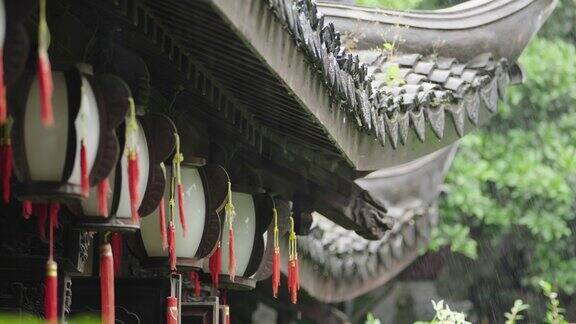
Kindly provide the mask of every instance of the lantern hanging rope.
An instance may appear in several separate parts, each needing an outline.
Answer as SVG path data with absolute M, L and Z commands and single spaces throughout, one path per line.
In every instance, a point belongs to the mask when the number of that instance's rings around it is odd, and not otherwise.
M 281 259 L 279 243 L 278 217 L 278 215 L 275 204 L 274 199 L 272 199 L 273 203 L 273 219 L 274 223 L 273 234 L 273 238 L 274 250 L 272 268 L 272 287 L 273 297 L 277 299 L 280 285 L 280 261 Z
M 139 206 L 139 169 L 138 148 L 137 144 L 138 124 L 136 118 L 135 104 L 133 98 L 129 97 L 129 114 L 126 123 L 126 147 L 128 158 L 128 172 L 129 190 L 131 211 L 132 219 L 139 224 L 138 204 Z
M 175 140 L 175 154 L 173 160 L 173 174 L 176 178 L 177 193 L 178 197 L 179 216 L 181 227 L 182 225 L 183 236 L 186 236 L 187 230 L 185 211 L 185 206 L 183 188 L 181 178 L 181 164 L 184 160 L 183 155 L 180 150 L 180 139 L 178 134 L 174 132 Z
M 229 233 L 228 247 L 229 251 L 228 270 L 229 276 L 231 281 L 233 282 L 235 278 L 236 270 L 236 263 L 235 248 L 234 237 L 233 222 L 236 215 L 235 208 L 233 204 L 232 197 L 232 186 L 230 180 L 227 182 L 228 188 L 228 200 L 225 206 L 226 217 L 228 221 Z
M 52 126 L 54 122 L 53 116 L 52 105 L 53 84 L 51 66 L 48 54 L 48 48 L 50 44 L 50 35 L 48 25 L 46 19 L 46 0 L 39 0 L 39 13 L 38 36 L 38 57 L 37 70 L 39 83 L 41 110 L 41 117 L 42 123 L 45 127 Z
M 4 125 L 2 131 L 2 137 L 0 151 L 1 172 L 2 184 L 2 191 L 3 199 L 4 203 L 8 204 L 10 200 L 11 192 L 11 181 L 13 165 L 13 151 L 11 139 L 11 129 L 13 122 L 11 118 L 8 118 L 8 120 Z
M 290 216 L 290 223 L 289 246 L 289 252 L 288 275 L 288 290 L 290 295 L 290 299 L 293 304 L 297 304 L 298 292 L 300 287 L 299 280 L 299 265 L 297 247 L 297 239 L 294 227 L 294 220 L 292 216 Z

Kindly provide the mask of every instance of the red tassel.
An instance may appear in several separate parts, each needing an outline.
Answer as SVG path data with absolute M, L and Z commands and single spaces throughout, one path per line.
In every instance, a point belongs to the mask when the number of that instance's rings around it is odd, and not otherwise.
M 81 140 L 80 156 L 80 160 L 81 184 L 82 194 L 85 198 L 89 196 L 89 190 L 90 186 L 88 174 L 88 167 L 87 154 L 86 145 L 84 139 Z
M 139 196 L 139 166 L 138 153 L 134 151 L 129 153 L 128 162 L 128 174 L 130 201 L 132 218 L 134 222 L 139 222 L 138 206 Z
M 289 261 L 288 270 L 288 288 L 290 296 L 291 302 L 296 305 L 297 302 L 298 293 L 299 287 L 299 270 L 298 259 L 294 259 Z
M 46 227 L 46 222 L 48 219 L 48 209 L 47 211 L 48 206 L 45 204 L 34 204 L 33 207 L 34 212 L 38 217 L 38 227 L 39 233 L 41 240 L 46 241 L 47 239 L 46 232 L 47 234 Z
M 176 271 L 176 264 L 177 260 L 175 242 L 175 227 L 173 222 L 171 221 L 169 225 L 168 234 L 169 257 L 170 269 L 172 271 Z
M 58 293 L 57 289 L 58 285 L 57 270 L 57 264 L 51 259 L 49 259 L 46 266 L 45 291 L 44 302 L 45 300 L 45 317 L 48 324 L 57 324 L 58 320 L 57 304 L 58 302 Z
M 100 215 L 104 217 L 108 217 L 108 198 L 109 186 L 109 182 L 108 178 L 103 179 L 98 185 L 98 210 Z
M 100 281 L 101 303 L 101 316 L 103 324 L 114 324 L 115 320 L 115 296 L 114 277 L 115 267 L 113 254 L 111 245 L 107 243 L 100 246 Z
M 287 284 L 287 286 L 289 294 L 291 294 L 291 290 L 293 286 L 294 277 L 294 273 L 293 262 L 290 260 L 288 263 Z
M 299 263 L 298 259 L 295 259 L 295 281 L 296 290 L 298 291 L 300 288 L 300 281 L 299 272 L 300 274 L 299 267 Z
M 194 284 L 194 294 L 196 298 L 199 298 L 200 297 L 201 289 L 201 285 L 200 278 L 198 273 L 194 271 L 193 271 L 189 273 L 190 277 L 190 281 Z
M 4 175 L 4 171 L 5 167 L 4 167 L 6 159 L 6 155 L 5 142 L 3 137 L 0 141 L 0 178 L 3 179 Z
M 23 216 L 25 219 L 29 219 L 32 214 L 33 209 L 32 207 L 32 203 L 29 201 L 23 201 L 22 204 L 22 210 Z
M 275 248 L 274 255 L 273 254 L 272 275 L 272 287 L 273 297 L 276 298 L 278 297 L 278 293 L 280 285 L 280 252 L 279 248 Z
M 181 183 L 178 183 L 177 188 L 178 196 L 178 200 L 180 224 L 181 224 L 183 231 L 183 236 L 186 236 L 187 230 L 186 218 L 185 213 L 185 209 L 184 205 L 185 205 L 184 199 L 183 188 Z
M 165 208 L 164 197 L 162 197 L 159 204 L 158 209 L 159 207 L 159 218 L 160 232 L 162 243 L 162 247 L 165 251 L 168 247 L 167 233 L 166 226 L 166 221 Z
M 179 315 L 178 304 L 178 300 L 175 296 L 173 296 L 167 297 L 166 303 L 167 303 L 166 319 L 166 323 L 169 324 L 178 324 Z
M 3 166 L 2 174 L 3 196 L 4 203 L 9 203 L 10 199 L 11 191 L 11 181 L 13 161 L 13 151 L 10 139 L 7 139 L 4 145 L 3 159 L 2 168 Z
M 295 270 L 296 272 L 295 266 L 295 262 L 296 261 L 293 260 L 289 261 L 288 272 L 288 288 L 291 301 L 294 305 L 296 303 L 295 298 L 296 298 L 295 279 Z
M 221 271 L 221 245 L 220 240 L 217 245 L 217 247 L 213 254 L 210 256 L 209 263 L 209 269 L 212 280 L 213 286 L 216 288 L 220 287 L 219 286 L 219 278 Z
M 45 127 L 53 125 L 54 121 L 53 117 L 52 104 L 52 95 L 53 89 L 52 74 L 50 62 L 46 50 L 39 50 L 38 57 L 38 65 L 37 70 L 39 81 L 40 92 L 41 112 L 41 118 L 42 122 Z
M 4 79 L 4 73 L 3 48 L 0 48 L 0 124 L 5 124 L 7 119 L 7 114 L 6 93 L 6 89 Z
M 115 232 L 111 234 L 110 246 L 111 245 L 114 264 L 114 274 L 115 276 L 119 276 L 120 274 L 122 262 L 123 248 L 123 243 L 122 234 L 117 232 Z
M 228 270 L 231 282 L 232 281 L 233 283 L 236 273 L 236 261 L 235 252 L 234 235 L 233 228 L 229 228 L 229 259 Z

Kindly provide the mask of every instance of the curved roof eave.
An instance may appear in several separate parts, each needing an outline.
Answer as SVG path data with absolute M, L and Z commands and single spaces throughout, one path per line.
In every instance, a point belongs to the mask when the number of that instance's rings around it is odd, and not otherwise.
M 365 49 L 377 47 L 386 42 L 393 42 L 395 38 L 400 39 L 399 50 L 403 52 L 424 54 L 434 50 L 438 55 L 457 58 L 462 61 L 466 61 L 483 52 L 490 52 L 498 58 L 505 58 L 512 62 L 516 60 L 529 41 L 550 15 L 558 0 L 474 0 L 449 8 L 432 11 L 396 11 L 337 4 L 319 3 L 318 7 L 328 21 L 333 22 L 340 32 L 362 33 L 362 37 L 358 43 L 358 48 Z
M 435 152 L 405 165 L 379 170 L 355 182 L 368 191 L 377 202 L 387 205 L 390 216 L 395 217 L 397 221 L 393 228 L 381 240 L 366 240 L 353 231 L 344 229 L 318 215 L 313 225 L 312 233 L 299 239 L 301 285 L 309 294 L 323 302 L 338 302 L 351 299 L 377 288 L 392 279 L 414 261 L 418 256 L 421 250 L 427 246 L 431 231 L 438 221 L 438 211 L 435 205 L 441 190 L 445 175 L 452 162 L 457 146 L 453 145 L 449 148 Z

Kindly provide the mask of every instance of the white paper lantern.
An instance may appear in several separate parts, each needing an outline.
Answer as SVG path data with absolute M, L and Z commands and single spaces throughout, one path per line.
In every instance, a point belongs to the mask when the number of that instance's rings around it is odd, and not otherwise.
M 183 187 L 185 204 L 187 231 L 186 236 L 183 235 L 183 230 L 178 218 L 178 211 L 180 202 L 176 198 L 175 215 L 175 244 L 177 257 L 181 263 L 188 259 L 194 259 L 200 245 L 204 231 L 208 208 L 207 203 L 203 180 L 197 167 L 181 165 L 181 178 Z M 162 243 L 160 235 L 159 210 L 156 210 L 150 217 L 143 219 L 141 229 L 142 240 L 148 256 L 152 258 L 159 257 L 168 258 L 168 250 L 162 248 Z M 164 197 L 165 201 L 168 202 L 170 193 L 169 186 L 166 186 Z M 169 217 L 167 205 L 166 208 L 166 228 L 168 228 Z M 167 170 L 167 178 L 170 182 L 171 173 L 169 167 Z
M 150 211 L 142 210 L 142 205 L 146 203 L 156 207 L 160 200 L 161 196 L 154 193 L 158 191 L 164 191 L 165 183 L 165 176 L 159 164 L 170 155 L 174 147 L 174 141 L 171 135 L 176 130 L 173 124 L 167 117 L 157 114 L 153 114 L 137 118 L 136 146 L 138 151 L 139 180 L 138 185 L 138 210 L 143 222 Z M 97 186 L 91 187 L 89 198 L 80 202 L 79 206 L 71 206 L 72 211 L 80 217 L 76 219 L 76 227 L 94 230 L 119 231 L 133 231 L 140 228 L 140 223 L 133 220 L 131 210 L 131 202 L 129 188 L 128 163 L 128 150 L 123 149 L 115 167 L 108 177 L 109 186 L 108 195 L 108 218 L 100 215 Z M 123 143 L 125 130 L 123 126 L 117 131 Z
M 87 160 L 87 170 L 91 180 L 102 178 L 112 169 L 114 163 L 107 163 L 111 158 L 103 146 L 114 135 L 109 132 L 114 123 L 108 123 L 110 113 L 103 107 L 119 100 L 125 105 L 117 105 L 115 114 L 126 110 L 129 91 L 123 82 L 116 78 L 98 79 L 79 72 L 76 68 L 65 72 L 53 72 L 54 89 L 52 100 L 54 124 L 46 128 L 42 123 L 39 111 L 40 107 L 40 96 L 37 76 L 31 77 L 16 89 L 23 94 L 15 98 L 13 102 L 15 119 L 12 136 L 14 150 L 15 172 L 19 183 L 14 190 L 18 197 L 35 201 L 51 201 L 56 200 L 65 201 L 82 198 L 80 157 L 81 141 L 84 140 Z M 114 93 L 102 94 L 102 88 L 110 87 L 111 83 L 116 88 Z M 100 174 L 91 173 L 96 168 Z

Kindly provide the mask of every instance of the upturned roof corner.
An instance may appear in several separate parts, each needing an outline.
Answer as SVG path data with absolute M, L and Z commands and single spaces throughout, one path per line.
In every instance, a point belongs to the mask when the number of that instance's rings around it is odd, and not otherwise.
M 335 146 L 356 170 L 369 171 L 405 163 L 450 144 L 484 122 L 495 112 L 497 102 L 510 82 L 520 79 L 516 60 L 528 42 L 543 24 L 556 4 L 556 0 L 505 0 L 475 1 L 443 10 L 402 12 L 323 3 L 318 5 L 312 1 L 269 0 L 267 9 L 263 9 L 255 0 L 234 1 L 214 0 L 214 4 L 290 90 L 299 103 L 315 118 Z M 285 29 L 292 40 L 291 44 L 277 37 L 262 39 L 259 29 L 266 28 L 274 30 L 279 27 Z M 362 35 L 353 49 L 344 46 L 341 34 L 357 32 Z M 401 85 L 387 84 L 386 80 L 390 65 L 397 65 Z M 381 46 L 387 43 L 394 44 L 393 53 L 382 53 Z M 296 46 L 298 54 L 289 48 Z M 520 25 L 519 21 L 531 21 Z M 448 114 L 452 122 L 446 121 Z M 514 35 L 512 41 L 507 35 Z

